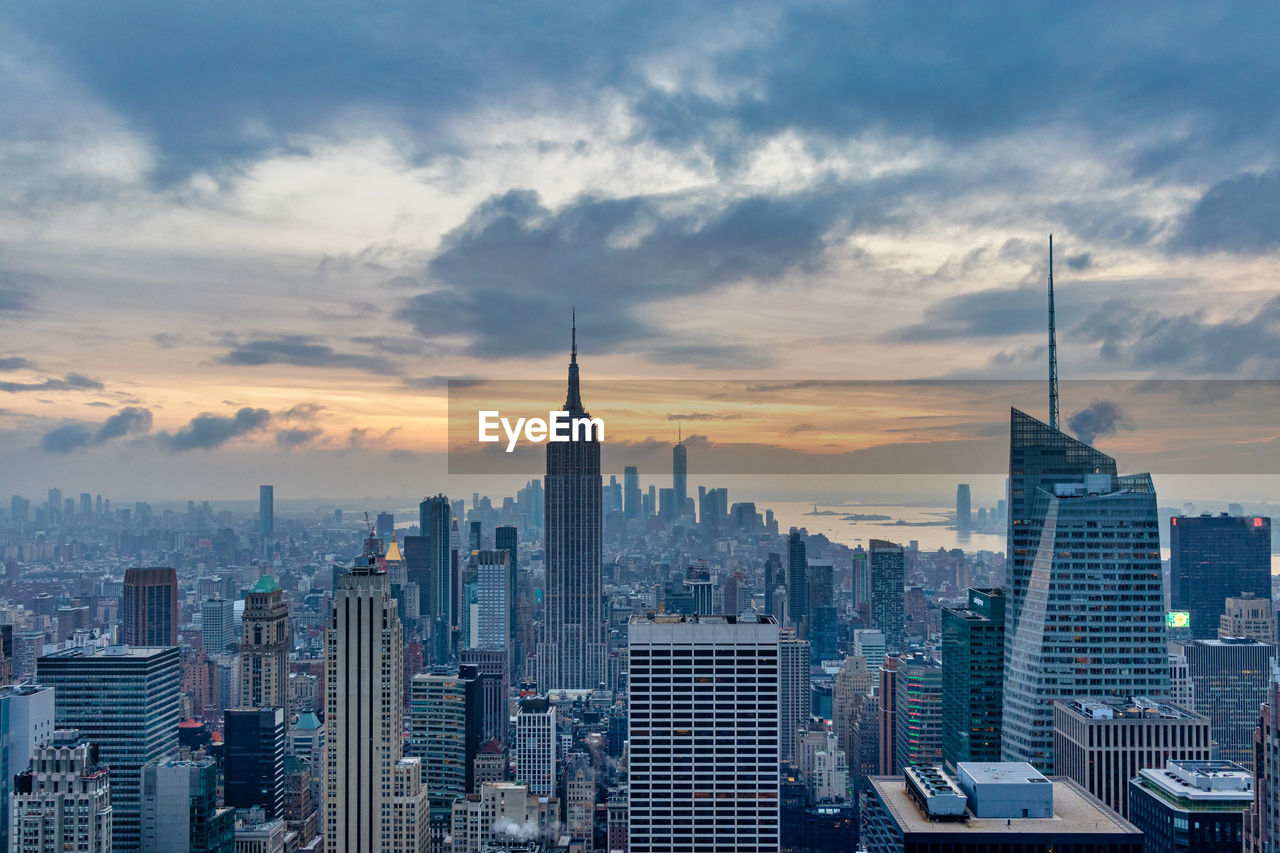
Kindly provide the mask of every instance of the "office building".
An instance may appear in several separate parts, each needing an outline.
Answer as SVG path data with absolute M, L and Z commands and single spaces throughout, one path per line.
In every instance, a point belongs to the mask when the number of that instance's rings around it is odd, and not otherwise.
M 481 743 L 494 738 L 507 742 L 510 715 L 509 702 L 510 688 L 505 669 L 507 662 L 505 652 L 498 649 L 462 649 L 459 670 L 461 677 L 474 679 L 479 696 L 480 708 L 478 739 Z
M 883 631 L 871 629 L 858 629 L 854 631 L 853 646 L 853 653 L 866 659 L 872 667 L 878 667 L 883 660 L 887 653 L 887 642 Z
M 178 623 L 177 582 L 175 568 L 130 568 L 126 570 L 122 592 L 121 618 L 123 623 L 122 641 L 128 645 L 149 647 L 174 646 L 178 644 Z
M 688 497 L 687 484 L 687 449 L 681 439 L 673 447 L 673 488 L 674 513 L 677 518 L 684 514 Z
M 478 750 L 482 709 L 479 685 L 473 669 L 466 676 L 442 671 L 412 676 L 410 685 L 409 736 L 405 749 L 405 754 L 419 759 L 433 819 L 445 819 L 450 815 L 453 801 L 473 789 L 472 777 L 473 763 Z
M 634 466 L 625 466 L 624 473 L 623 495 L 624 499 L 624 518 L 632 519 L 641 517 L 642 507 L 642 495 L 639 483 L 638 467 Z
M 887 655 L 878 671 L 878 688 L 876 694 L 878 727 L 878 766 L 880 775 L 895 775 L 898 771 L 897 738 L 897 673 L 899 658 Z
M 779 650 L 778 626 L 772 618 L 649 615 L 632 617 L 629 629 L 630 788 L 629 853 L 697 849 L 730 850 L 745 853 L 779 850 Z
M 785 576 L 782 570 L 781 555 L 772 551 L 767 557 L 764 567 L 764 611 L 766 615 L 775 616 L 779 622 L 785 621 L 785 614 L 778 612 L 775 600 L 777 587 L 781 584 Z
M 805 622 L 809 598 L 808 594 L 806 545 L 797 528 L 791 528 L 788 538 L 787 596 L 788 608 L 788 623 L 800 637 L 804 638 Z
M 234 621 L 234 602 L 224 599 L 219 598 L 205 600 L 201 606 L 201 645 L 209 655 L 226 654 L 228 645 L 237 643 L 239 638 L 235 634 Z
M 259 531 L 264 538 L 272 538 L 274 534 L 274 485 L 261 485 L 259 495 Z
M 1011 415 L 1009 556 L 1006 595 L 1005 670 L 1002 753 L 1006 760 L 1025 761 L 1044 771 L 1052 768 L 1053 701 L 1082 695 L 1144 696 L 1165 695 L 1170 688 L 1156 495 L 1149 475 L 1116 476 L 1115 460 L 1015 409 Z M 1124 602 L 1105 607 L 1101 602 L 1112 600 L 1123 588 Z
M 406 537 L 406 555 L 408 566 L 409 582 L 418 584 L 420 596 L 420 613 L 429 619 L 430 645 L 430 661 L 435 664 L 444 664 L 453 660 L 454 650 L 452 628 L 454 624 L 453 603 L 454 592 L 453 585 L 452 509 L 447 495 L 439 494 L 422 501 L 420 505 L 420 530 L 425 541 L 421 556 L 417 547 L 410 547 L 410 537 Z
M 794 757 L 796 733 L 806 726 L 810 717 L 812 688 L 810 643 L 797 639 L 788 633 L 783 633 L 778 643 L 779 695 L 780 712 L 778 720 L 780 743 L 780 759 L 787 762 Z
M 901 771 L 908 767 L 938 765 L 942 759 L 942 664 L 920 653 L 898 658 L 896 677 L 896 705 L 895 736 L 896 764 Z
M 903 776 L 878 776 L 870 780 L 863 842 L 868 853 L 999 853 L 1012 850 L 1021 853 L 1143 853 L 1143 834 L 1069 779 L 1046 778 L 1025 762 L 1003 763 L 961 763 L 954 778 L 939 768 L 908 768 Z
M 545 697 L 534 697 L 521 701 L 517 716 L 515 781 L 528 786 L 533 796 L 554 797 L 557 787 L 557 742 L 556 709 Z
M 840 631 L 833 579 L 834 567 L 831 560 L 809 558 L 806 579 L 808 597 L 806 633 L 805 638 L 810 642 L 812 662 L 819 666 L 823 660 L 834 659 L 838 653 Z
M 506 572 L 507 582 L 506 600 L 508 605 L 508 637 L 507 641 L 509 673 L 508 680 L 513 681 L 524 659 L 524 653 L 519 644 L 518 591 L 519 564 L 518 531 L 515 526 L 498 526 L 495 530 L 495 550 L 506 552 L 508 563 Z
M 1246 818 L 1244 830 L 1244 853 L 1277 853 L 1280 849 L 1280 662 L 1272 660 L 1266 700 L 1260 710 L 1258 724 L 1253 736 L 1254 801 Z
M 1184 647 L 1194 688 L 1197 712 L 1208 717 L 1215 747 L 1213 757 L 1248 765 L 1253 761 L 1253 734 L 1258 722 L 1259 708 L 1266 702 L 1272 659 L 1276 653 L 1276 646 L 1245 638 L 1226 638 L 1222 639 L 1196 640 Z
M 284 601 L 283 591 L 270 575 L 262 577 L 246 596 L 243 614 L 240 652 L 241 658 L 241 704 L 251 708 L 277 707 L 283 709 L 286 722 L 289 718 L 288 701 L 288 656 L 290 648 L 288 608 Z
M 537 796 L 525 785 L 507 782 L 484 783 L 479 791 L 453 802 L 451 823 L 452 853 L 480 853 L 487 850 L 521 849 L 518 844 L 532 842 L 553 843 L 558 837 L 559 801 L 554 798 Z
M 545 509 L 544 518 L 546 581 L 543 637 L 538 649 L 538 688 L 543 692 L 559 689 L 594 689 L 606 681 L 607 646 L 602 601 L 601 553 L 602 543 L 600 441 L 594 428 L 580 429 L 576 440 L 546 443 Z M 568 388 L 563 410 L 569 413 L 570 420 L 582 423 L 590 417 L 583 407 L 579 385 L 575 325 L 569 370 Z
M 55 706 L 55 692 L 51 687 L 23 684 L 0 686 L 0 804 L 7 803 L 12 792 L 14 775 L 26 769 L 38 749 L 49 743 L 54 734 Z M 0 808 L 0 848 L 7 849 L 10 839 L 10 813 L 8 808 Z
M 42 746 L 32 755 L 28 767 L 20 771 L 12 782 L 13 796 L 4 804 L 12 822 L 12 841 L 6 849 L 12 853 L 111 853 L 112 806 L 108 770 L 99 760 L 97 747 L 81 738 L 76 731 L 59 730 L 47 745 Z
M 1218 638 L 1244 637 L 1275 645 L 1277 644 L 1277 622 L 1271 598 L 1259 598 L 1249 591 L 1240 595 L 1227 598 L 1224 607 L 1224 613 L 1219 617 Z
M 509 602 L 511 569 L 507 550 L 481 550 L 474 554 L 476 569 L 477 599 L 471 648 L 506 651 L 510 636 L 510 611 Z
M 370 542 L 364 554 L 355 560 L 350 572 L 340 577 L 325 635 L 326 674 L 324 834 L 327 853 L 383 853 L 391 847 L 391 835 L 404 833 L 405 813 L 427 815 L 428 803 L 417 760 L 402 761 L 404 646 L 397 604 L 390 594 L 389 578 L 380 569 L 377 542 Z M 412 850 L 422 839 L 410 839 L 406 843 Z M 416 831 L 426 831 L 426 825 L 415 823 Z
M 1199 516 L 1176 516 L 1170 519 L 1170 609 L 1190 613 L 1190 630 L 1194 639 L 1216 639 L 1220 618 L 1226 610 L 1226 599 L 1250 592 L 1259 600 L 1271 601 L 1271 519 L 1264 517 L 1203 514 Z
M 235 837 L 235 809 L 218 806 L 218 766 L 212 758 L 204 757 L 183 758 L 172 756 L 148 762 L 142 769 L 142 808 L 140 853 L 233 853 Z
M 869 612 L 872 628 L 885 634 L 887 654 L 895 656 L 904 652 L 906 641 L 904 623 L 905 556 L 901 545 L 883 540 L 873 539 L 869 542 L 870 602 Z
M 394 514 L 389 512 L 381 511 L 377 513 L 375 520 L 375 533 L 384 551 L 388 548 L 393 537 L 395 528 L 395 521 Z
M 1190 710 L 1156 700 L 1139 697 L 1083 697 L 1068 701 L 1056 701 L 1054 708 L 1054 774 L 1072 779 L 1122 816 L 1128 816 L 1129 781 L 1144 769 L 1161 768 L 1170 760 L 1205 761 L 1211 757 L 1210 725 L 1207 718 Z
M 281 707 L 247 709 L 230 709 L 225 712 L 224 745 L 224 800 L 226 805 L 237 809 L 262 808 L 267 819 L 283 818 L 285 785 L 284 762 L 287 745 L 287 720 Z
M 593 849 L 596 796 L 596 774 L 586 753 L 574 753 L 567 757 L 562 802 L 564 814 L 565 832 L 571 840 L 583 843 L 588 851 Z
M 956 530 L 962 536 L 969 534 L 972 529 L 971 492 L 969 484 L 959 484 L 957 488 L 956 507 Z
M 110 768 L 112 815 L 112 850 L 119 852 L 140 849 L 141 769 L 148 762 L 177 752 L 181 673 L 180 656 L 177 646 L 159 647 L 110 646 L 104 649 L 76 647 L 41 657 L 38 662 L 38 681 L 55 690 L 55 722 L 58 728 L 78 730 L 83 738 L 99 746 L 99 760 Z
M 1005 602 L 1002 590 L 969 589 L 965 606 L 942 610 L 942 763 L 949 772 L 954 772 L 958 763 L 980 761 L 995 762 L 1000 760 L 1003 703 Z
M 1165 767 L 1144 769 L 1129 782 L 1130 821 L 1144 833 L 1146 844 L 1143 853 L 1237 853 L 1242 849 L 1244 824 L 1254 800 L 1253 777 L 1250 771 L 1237 763 L 1222 761 L 1186 761 L 1170 760 Z

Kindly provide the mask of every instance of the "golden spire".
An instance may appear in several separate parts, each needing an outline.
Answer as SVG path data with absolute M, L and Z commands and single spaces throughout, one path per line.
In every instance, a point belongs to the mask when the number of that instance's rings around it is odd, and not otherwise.
M 402 558 L 400 550 L 397 544 L 395 532 L 393 531 L 391 542 L 384 557 L 384 562 L 401 562 Z

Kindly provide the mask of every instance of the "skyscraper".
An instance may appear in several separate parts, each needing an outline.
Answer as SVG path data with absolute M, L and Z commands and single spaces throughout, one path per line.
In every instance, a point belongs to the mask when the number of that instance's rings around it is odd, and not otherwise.
M 957 488 L 956 507 L 956 520 L 957 532 L 961 535 L 967 535 L 971 530 L 972 521 L 971 508 L 971 494 L 969 484 L 959 484 Z
M 274 536 L 274 485 L 260 485 L 259 531 L 263 537 L 270 538 Z
M 0 686 L 0 780 L 0 802 L 7 803 L 13 790 L 14 775 L 25 770 L 38 749 L 50 742 L 54 735 L 55 701 L 53 688 L 28 684 Z M 7 850 L 10 842 L 10 809 L 0 809 L 0 842 Z M 35 678 L 34 666 L 29 677 Z
M 770 617 L 633 615 L 629 629 L 630 788 L 629 853 L 691 849 L 761 853 L 779 850 L 779 741 L 775 727 L 779 712 L 779 644 L 777 623 Z
M 1224 614 L 1226 599 L 1250 592 L 1258 599 L 1271 603 L 1271 519 L 1263 517 L 1224 515 L 1176 516 L 1170 519 L 1170 602 L 1172 610 L 1189 612 L 1192 637 L 1199 639 L 1216 638 L 1220 615 Z
M 1196 711 L 1209 718 L 1211 734 L 1216 744 L 1214 758 L 1249 764 L 1253 761 L 1253 734 L 1258 722 L 1259 710 L 1268 697 L 1272 660 L 1276 654 L 1276 646 L 1245 638 L 1196 640 L 1184 647 L 1194 688 Z
M 235 643 L 237 639 L 234 634 L 234 602 L 220 598 L 205 600 L 201 606 L 201 645 L 209 655 L 226 654 L 228 644 Z
M 277 707 L 283 709 L 286 722 L 289 718 L 288 699 L 288 654 L 290 649 L 288 611 L 283 596 L 283 591 L 270 575 L 261 578 L 246 596 L 242 619 L 241 656 L 241 705 L 250 708 Z
M 775 596 L 776 589 L 782 577 L 781 555 L 772 551 L 766 560 L 764 568 L 764 610 L 765 614 L 781 618 L 784 614 L 779 614 L 776 607 Z M 785 620 L 778 618 L 779 623 Z
M 123 643 L 130 645 L 153 647 L 178 645 L 178 616 L 176 571 L 172 568 L 130 568 L 126 570 L 122 592 Z
M 896 656 L 905 650 L 906 643 L 904 623 L 904 611 L 905 553 L 900 545 L 885 540 L 873 539 L 869 542 L 870 600 L 871 627 L 884 633 L 887 653 Z
M 149 761 L 177 752 L 181 670 L 179 648 L 114 646 L 94 651 L 80 646 L 39 658 L 38 675 L 41 684 L 55 688 L 56 726 L 76 730 L 87 740 L 98 745 L 100 760 L 110 768 L 113 851 L 138 851 L 140 844 L 140 769 Z
M 798 639 L 788 630 L 782 633 L 778 641 L 779 686 L 778 690 L 779 712 L 778 722 L 779 734 L 779 753 L 781 761 L 791 760 L 795 753 L 796 733 L 808 723 L 810 717 L 812 684 L 810 664 L 811 648 L 809 642 Z
M 1280 849 L 1280 664 L 1272 660 L 1265 702 L 1261 707 L 1256 729 L 1253 736 L 1254 752 L 1253 760 L 1255 800 L 1245 821 L 1244 850 L 1248 853 L 1277 853 Z
M 681 438 L 673 447 L 673 487 L 674 515 L 678 517 L 684 514 L 688 496 L 687 489 L 687 449 Z
M 943 738 L 942 761 L 948 772 L 955 772 L 957 763 L 974 761 L 995 762 L 1000 761 L 1003 699 L 1005 601 L 1002 590 L 969 589 L 965 607 L 942 609 L 942 680 Z
M 390 848 L 392 832 L 404 833 L 404 826 L 393 827 L 393 815 L 411 804 L 413 813 L 427 814 L 426 790 L 421 786 L 421 770 L 416 759 L 410 759 L 413 778 L 406 776 L 402 753 L 403 709 L 403 640 L 401 626 L 387 575 L 380 570 L 376 542 L 370 542 L 364 555 L 355 560 L 350 572 L 340 577 L 325 635 L 326 672 L 325 759 L 325 848 L 333 853 L 379 853 Z M 425 822 L 414 828 L 427 831 Z
M 942 665 L 920 653 L 898 658 L 896 696 L 895 745 L 897 765 L 900 771 L 910 767 L 931 767 L 941 763 L 943 734 L 942 687 Z
M 518 541 L 518 529 L 514 526 L 497 526 L 495 530 L 495 550 L 506 551 L 508 556 L 506 601 L 508 606 L 508 641 L 510 676 L 512 680 L 523 662 L 524 652 L 519 646 L 518 589 L 518 570 L 519 564 Z
M 805 543 L 797 528 L 791 528 L 788 537 L 788 565 L 787 569 L 788 591 L 788 612 L 789 622 L 799 636 L 803 637 L 808 605 L 807 560 Z
M 1169 677 L 1156 498 L 1150 475 L 1117 476 L 1114 459 L 1015 409 L 1011 410 L 1009 556 L 1006 610 L 1003 757 L 1008 761 L 1026 761 L 1041 770 L 1051 770 L 1053 755 L 1053 700 L 1082 695 L 1147 696 L 1168 694 Z
M 507 651 L 510 637 L 510 573 L 509 553 L 505 550 L 483 550 L 475 554 L 477 597 L 474 642 L 467 644 L 472 648 Z
M 544 634 L 538 650 L 538 686 L 543 692 L 554 689 L 594 689 L 606 680 L 607 649 L 602 603 L 601 550 L 602 545 L 600 443 L 594 430 L 589 429 L 572 441 L 546 443 L 547 472 L 545 478 L 545 542 L 546 580 Z M 580 395 L 575 326 L 569 367 L 567 395 L 563 408 L 572 420 L 589 418 Z
M 538 796 L 554 797 L 557 787 L 557 732 L 555 707 L 544 697 L 533 697 L 521 702 L 517 716 L 517 726 L 516 781 L 528 785 L 531 793 Z
M 31 758 L 30 766 L 19 771 L 14 783 L 11 809 L 13 824 L 13 842 L 6 850 L 16 853 L 48 853 L 52 851 L 75 851 L 79 853 L 111 853 L 111 791 L 107 769 L 99 760 L 99 749 L 74 731 L 58 731 L 53 742 L 40 748 Z
M 235 809 L 228 807 L 218 808 L 218 766 L 211 757 L 185 759 L 169 757 L 150 762 L 142 769 L 142 820 L 140 853 L 233 853 L 235 837 Z
M 284 759 L 286 748 L 287 720 L 281 707 L 272 708 L 229 709 L 225 712 L 224 741 L 225 805 L 237 808 L 261 807 L 269 820 L 283 817 L 284 795 Z
M 409 731 L 406 754 L 420 759 L 433 822 L 447 822 L 454 799 L 465 795 L 471 788 L 472 765 L 480 742 L 482 700 L 479 683 L 473 671 L 465 677 L 461 674 L 439 671 L 412 676 L 410 690 Z
M 420 528 L 427 541 L 426 557 L 419 576 L 415 577 L 416 560 L 409 556 L 409 580 L 419 585 L 422 614 L 429 617 L 431 663 L 445 664 L 453 658 L 452 617 L 453 586 L 452 581 L 452 509 L 446 495 L 440 494 L 424 499 L 420 505 Z
M 376 534 L 385 552 L 389 547 L 395 528 L 395 518 L 393 513 L 382 511 L 377 513 L 375 524 Z
M 624 517 L 628 519 L 639 518 L 641 514 L 641 508 L 642 497 L 639 482 L 638 468 L 634 466 L 625 466 L 624 471 L 624 483 L 623 487 L 624 507 Z

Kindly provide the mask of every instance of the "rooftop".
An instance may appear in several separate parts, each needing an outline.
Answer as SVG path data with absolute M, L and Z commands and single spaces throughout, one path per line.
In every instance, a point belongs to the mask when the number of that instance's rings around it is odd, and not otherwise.
M 899 828 L 907 834 L 979 834 L 984 833 L 1016 835 L 1020 833 L 1131 836 L 1141 837 L 1140 831 L 1095 799 L 1075 783 L 1064 777 L 1047 777 L 1053 788 L 1053 818 L 970 818 L 963 823 L 930 821 L 912 799 L 902 776 L 871 776 L 869 782 Z
M 276 583 L 271 575 L 265 575 L 259 579 L 251 591 L 255 593 L 271 593 L 281 591 L 281 587 Z
M 1068 702 L 1056 702 L 1071 712 L 1087 719 L 1101 720 L 1120 719 L 1145 719 L 1186 720 L 1201 719 L 1201 715 L 1169 703 L 1161 697 L 1080 696 Z
M 1253 800 L 1253 773 L 1240 764 L 1229 761 L 1169 761 L 1164 769 L 1151 768 L 1140 771 L 1139 783 L 1151 790 L 1154 785 L 1167 795 L 1164 799 L 1175 799 L 1197 804 L 1245 803 Z
M 700 624 L 776 624 L 776 620 L 772 616 L 764 615 L 694 615 L 650 612 L 650 613 L 632 615 L 630 624 L 679 624 L 683 623 Z

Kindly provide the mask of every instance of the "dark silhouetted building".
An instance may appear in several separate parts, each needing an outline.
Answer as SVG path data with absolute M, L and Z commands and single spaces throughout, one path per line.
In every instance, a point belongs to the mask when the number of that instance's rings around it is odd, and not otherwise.
M 260 532 L 264 537 L 269 538 L 274 536 L 274 485 L 260 485 L 260 494 L 259 525 Z
M 954 772 L 959 762 L 1000 761 L 1003 701 L 1005 601 L 1002 590 L 969 589 L 965 607 L 944 608 L 942 614 L 942 652 L 943 763 L 949 772 Z
M 1219 621 L 1225 610 L 1226 599 L 1246 592 L 1266 601 L 1271 602 L 1271 518 L 1253 516 L 1237 517 L 1224 515 L 1176 516 L 1170 519 L 1170 608 L 1190 614 L 1190 632 L 1195 639 L 1217 638 Z
M 891 655 L 901 654 L 905 649 L 906 642 L 904 623 L 905 569 L 905 556 L 901 545 L 884 540 L 872 539 L 869 544 L 870 598 L 870 611 L 871 627 L 884 633 L 887 653 Z
M 255 709 L 229 709 L 225 712 L 224 751 L 224 801 L 227 806 L 243 809 L 261 806 L 269 820 L 283 817 L 285 788 L 284 767 L 288 721 L 281 707 Z
M 797 528 L 791 528 L 788 538 L 788 567 L 787 571 L 788 589 L 788 615 L 791 626 L 803 637 L 804 623 L 808 608 L 808 587 L 806 547 L 803 539 Z

